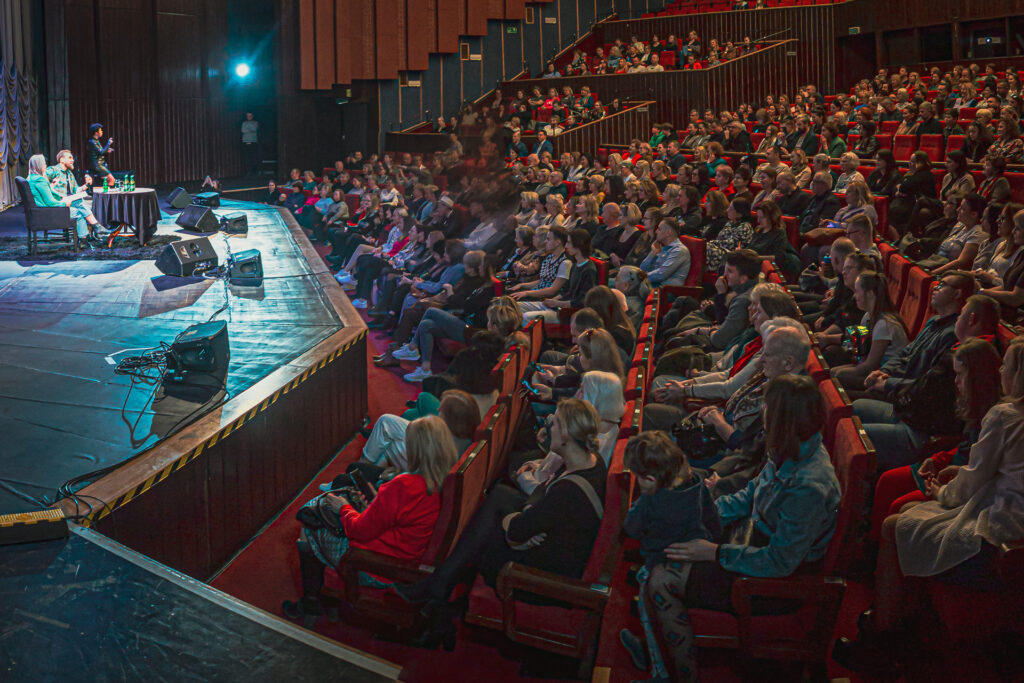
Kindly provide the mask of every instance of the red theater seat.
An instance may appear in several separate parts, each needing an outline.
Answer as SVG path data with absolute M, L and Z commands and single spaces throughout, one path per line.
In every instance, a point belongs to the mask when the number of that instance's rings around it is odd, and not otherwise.
M 913 339 L 918 334 L 926 319 L 930 309 L 930 299 L 931 291 L 935 281 L 926 271 L 917 267 L 911 267 L 905 293 L 899 309 L 901 318 L 906 325 L 909 337 Z
M 939 134 L 933 135 L 920 135 L 919 149 L 927 153 L 929 158 L 933 163 L 943 161 L 945 157 L 945 140 L 943 135 Z
M 908 161 L 913 153 L 917 148 L 917 137 L 914 135 L 898 135 L 893 138 L 892 151 L 894 156 L 897 161 Z

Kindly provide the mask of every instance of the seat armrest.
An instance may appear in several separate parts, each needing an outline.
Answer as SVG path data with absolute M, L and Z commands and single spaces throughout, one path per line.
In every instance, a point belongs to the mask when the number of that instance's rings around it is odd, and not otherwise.
M 660 288 L 663 294 L 669 294 L 677 297 L 684 296 L 690 296 L 699 300 L 703 297 L 703 290 L 701 286 L 679 285 L 664 285 Z
M 505 606 L 506 619 L 509 612 L 508 607 L 512 606 L 514 591 L 521 590 L 540 596 L 568 603 L 578 607 L 590 609 L 602 609 L 610 594 L 610 587 L 602 584 L 595 584 L 515 563 L 509 562 L 502 569 L 497 579 L 496 593 Z
M 344 557 L 341 568 L 346 576 L 362 571 L 386 578 L 398 583 L 413 583 L 432 573 L 434 568 L 417 560 L 399 559 L 368 550 L 355 548 L 350 546 Z

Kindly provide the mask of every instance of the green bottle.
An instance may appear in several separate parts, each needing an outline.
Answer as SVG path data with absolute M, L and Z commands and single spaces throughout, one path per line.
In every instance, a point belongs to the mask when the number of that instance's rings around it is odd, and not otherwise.
M 106 177 L 104 178 L 103 187 L 103 192 L 105 193 L 109 191 L 109 187 L 108 178 Z

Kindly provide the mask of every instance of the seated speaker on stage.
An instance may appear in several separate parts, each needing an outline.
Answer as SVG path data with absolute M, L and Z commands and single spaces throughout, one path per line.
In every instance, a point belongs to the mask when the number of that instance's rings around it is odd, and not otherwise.
M 73 172 L 75 160 L 73 154 L 68 150 L 61 150 L 57 155 L 56 164 L 46 168 L 45 175 L 55 195 L 62 200 L 68 197 L 83 193 L 93 183 L 90 175 L 85 175 L 85 185 L 79 186 Z M 98 238 L 106 236 L 109 231 L 97 221 L 94 215 L 85 205 L 84 198 L 72 199 L 69 205 L 72 217 L 76 222 L 76 228 L 80 239 L 98 243 Z
M 90 138 L 87 143 L 87 148 L 89 160 L 89 170 L 96 178 L 105 179 L 110 186 L 115 185 L 115 178 L 107 166 L 105 156 L 114 151 L 112 147 L 113 137 L 109 138 L 106 144 L 100 142 L 103 132 L 103 127 L 101 123 L 95 123 L 90 126 Z
M 46 176 L 47 170 L 45 157 L 39 154 L 32 156 L 29 160 L 29 174 L 27 179 L 34 199 L 37 205 L 41 207 L 51 207 L 72 206 L 72 196 L 60 197 L 55 194 Z M 80 238 L 86 239 L 90 245 L 96 240 L 89 235 L 89 225 L 85 217 L 78 214 L 72 209 L 72 216 L 76 221 L 76 230 Z

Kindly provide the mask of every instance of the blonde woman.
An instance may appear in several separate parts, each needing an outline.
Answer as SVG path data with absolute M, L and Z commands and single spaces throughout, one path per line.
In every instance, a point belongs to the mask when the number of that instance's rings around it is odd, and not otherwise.
M 790 159 L 791 163 L 790 170 L 796 180 L 796 185 L 797 189 L 805 189 L 809 188 L 813 173 L 808 163 L 807 157 L 803 150 L 798 148 L 793 150 L 790 154 Z
M 520 209 L 514 217 L 519 225 L 529 225 L 536 215 L 536 205 L 538 201 L 538 195 L 534 192 L 527 191 L 521 193 L 521 200 Z
M 592 195 L 576 196 L 577 207 L 576 212 L 580 220 L 575 227 L 578 227 L 587 230 L 593 238 L 599 227 L 599 217 L 600 217 L 598 200 Z
M 431 416 L 418 419 L 409 424 L 406 434 L 408 470 L 380 486 L 376 497 L 361 514 L 343 496 L 326 493 L 323 503 L 338 515 L 338 527 L 303 528 L 298 541 L 298 546 L 303 594 L 299 601 L 283 603 L 283 613 L 290 619 L 316 619 L 324 613 L 321 598 L 324 568 L 338 565 L 350 546 L 369 550 L 403 560 L 419 560 L 426 550 L 440 511 L 440 492 L 443 481 L 459 457 L 450 429 L 440 417 Z
M 547 196 L 545 203 L 546 216 L 541 225 L 549 228 L 562 226 L 564 221 L 564 201 L 560 195 L 555 194 Z

